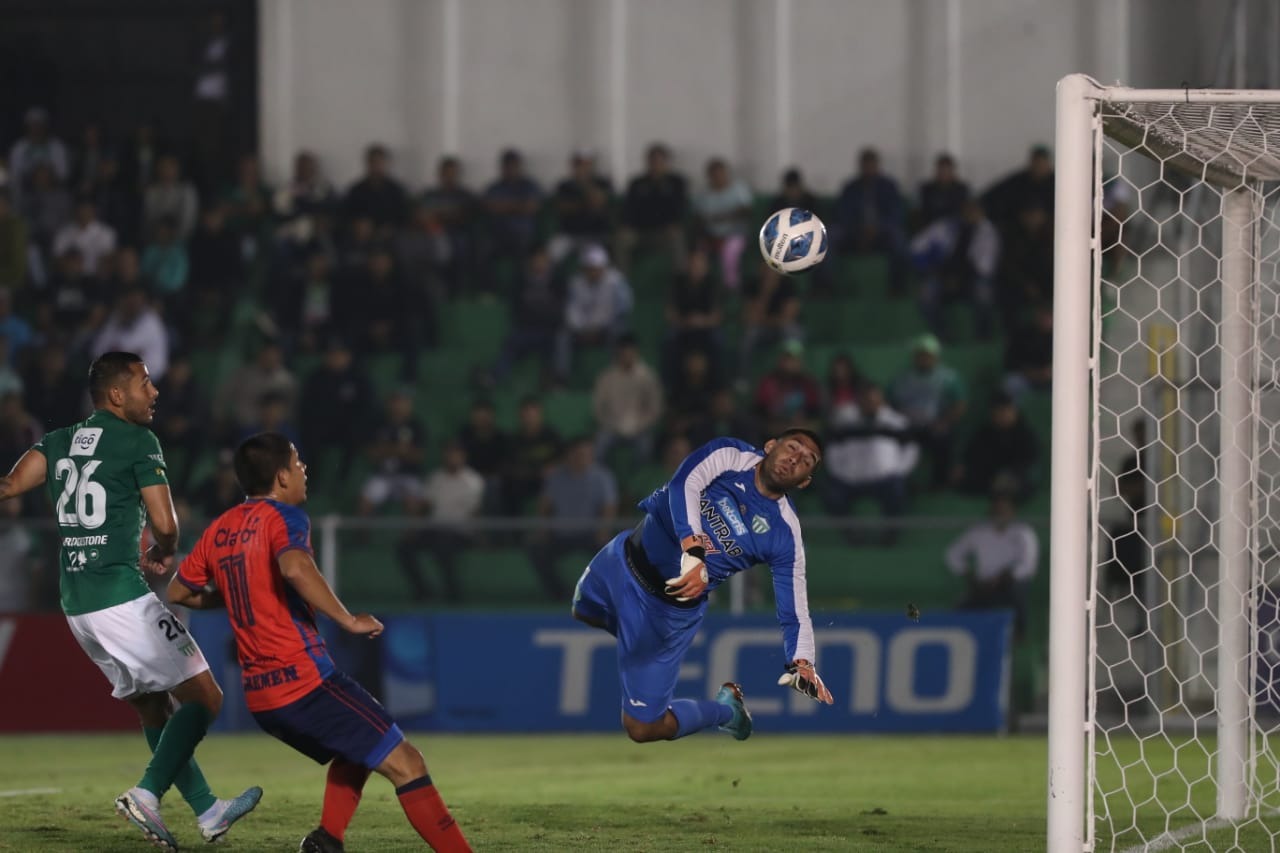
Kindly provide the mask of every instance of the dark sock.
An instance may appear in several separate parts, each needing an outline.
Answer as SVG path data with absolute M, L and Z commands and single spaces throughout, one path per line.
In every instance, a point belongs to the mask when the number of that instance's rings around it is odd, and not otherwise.
M 174 778 L 174 785 L 196 815 L 201 815 L 215 804 L 216 800 L 200 768 L 193 756 Z M 149 746 L 153 754 L 160 739 L 163 729 L 159 728 L 144 727 L 143 731 Z
M 322 811 L 321 826 L 332 836 L 339 841 L 343 841 L 348 827 L 361 798 L 363 788 L 370 774 L 370 769 L 341 758 L 335 758 L 328 768 Z
M 471 848 L 431 781 L 427 775 L 396 788 L 396 792 L 408 820 L 423 839 L 438 853 L 471 853 Z
M 198 702 L 190 702 L 182 705 L 166 723 L 156 744 L 152 758 L 138 786 L 154 794 L 159 798 L 173 785 L 178 775 L 191 759 L 195 748 L 207 732 L 214 717 L 207 708 Z
M 670 710 L 677 720 L 678 728 L 674 740 L 713 726 L 724 725 L 732 719 L 733 709 L 727 705 L 711 700 L 676 699 L 671 702 Z

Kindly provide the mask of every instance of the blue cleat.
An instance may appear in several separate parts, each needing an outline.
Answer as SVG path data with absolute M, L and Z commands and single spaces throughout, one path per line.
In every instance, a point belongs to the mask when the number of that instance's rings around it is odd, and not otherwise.
M 174 853 L 179 849 L 177 841 L 167 828 L 157 809 L 150 807 L 134 794 L 133 788 L 118 797 L 115 801 L 115 807 L 118 814 L 142 831 L 145 837 L 156 847 Z
M 730 721 L 723 725 L 719 726 L 720 730 L 728 732 L 737 740 L 745 740 L 751 735 L 753 727 L 751 716 L 745 705 L 743 693 L 739 684 L 727 682 L 720 688 L 714 700 L 728 706 L 732 709 L 733 715 Z
M 221 811 L 213 821 L 199 823 L 200 831 L 205 841 L 211 843 L 220 841 L 235 823 L 254 809 L 262 798 L 263 791 L 261 787 L 253 786 L 231 800 L 218 800 Z

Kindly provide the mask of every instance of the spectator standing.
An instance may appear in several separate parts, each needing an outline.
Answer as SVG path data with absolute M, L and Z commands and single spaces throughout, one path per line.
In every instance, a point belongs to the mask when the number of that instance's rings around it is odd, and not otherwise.
M 797 207 L 817 214 L 821 218 L 824 213 L 822 202 L 806 185 L 802 171 L 797 168 L 793 167 L 786 170 L 783 174 L 778 194 L 773 197 L 770 204 L 770 210 L 774 211 L 788 207 Z
M 499 159 L 499 177 L 485 190 L 483 202 L 488 214 L 491 246 L 496 257 L 523 259 L 533 247 L 537 234 L 537 218 L 543 194 L 539 185 L 525 174 L 524 159 L 519 151 L 509 148 L 502 152 Z
M 888 260 L 891 292 L 899 296 L 905 295 L 907 251 L 905 233 L 905 209 L 897 183 L 883 173 L 879 154 L 874 148 L 864 148 L 859 155 L 858 174 L 844 185 L 836 203 L 834 245 L 843 253 L 852 255 L 875 254 L 884 256 Z
M 607 177 L 598 173 L 594 151 L 578 150 L 571 155 L 569 175 L 557 185 L 552 201 L 557 220 L 557 233 L 549 243 L 548 249 L 555 264 L 569 254 L 579 252 L 589 244 L 606 244 L 612 235 L 614 195 L 612 185 Z
M 427 189 L 422 195 L 420 205 L 429 216 L 433 225 L 447 242 L 447 253 L 440 270 L 449 293 L 456 296 L 474 283 L 478 276 L 477 237 L 481 212 L 480 201 L 474 192 L 463 183 L 463 165 L 457 157 L 445 156 L 437 164 L 437 184 Z
M 365 150 L 365 174 L 350 187 L 343 201 L 343 212 L 348 221 L 364 218 L 370 219 L 376 230 L 387 235 L 406 221 L 409 209 L 408 195 L 402 184 L 391 175 L 391 157 L 387 148 L 379 144 L 371 144 Z
M 1027 208 L 1036 208 L 1048 212 L 1054 210 L 1054 168 L 1051 154 L 1048 148 L 1041 144 L 1030 149 L 1025 167 L 1004 177 L 984 192 L 981 199 L 983 207 L 997 227 L 1004 227 Z
M 684 227 L 689 205 L 687 185 L 684 176 L 671 170 L 671 153 L 662 143 L 653 143 L 646 152 L 646 171 L 632 180 L 628 186 L 623 206 L 622 225 L 617 235 L 616 251 L 619 267 L 629 270 L 633 250 L 638 247 L 648 249 L 655 246 L 666 252 L 673 266 L 682 266 L 685 248 Z
M 959 375 L 941 361 L 941 345 L 933 334 L 925 334 L 913 341 L 911 366 L 896 377 L 890 387 L 889 400 L 895 409 L 906 416 L 930 459 L 932 470 L 931 483 L 940 487 L 949 480 L 957 427 L 966 407 L 966 392 Z
M 480 515 L 485 493 L 484 480 L 478 472 L 468 466 L 465 451 L 457 441 L 450 441 L 445 446 L 442 456 L 442 465 L 428 476 L 422 491 L 424 503 L 432 523 L 429 527 L 408 535 L 396 546 L 397 557 L 415 600 L 422 601 L 435 597 L 434 587 L 423 577 L 418 564 L 418 550 L 425 549 L 430 553 L 439 568 L 444 590 L 443 599 L 449 602 L 458 602 L 463 598 L 457 563 L 460 554 L 474 542 L 474 533 L 468 522 Z
M 949 153 L 942 153 L 936 157 L 933 177 L 920 185 L 917 215 L 918 227 L 921 231 L 941 219 L 960 216 L 963 206 L 972 197 L 969 185 L 958 177 L 955 159 Z
M 551 522 L 547 528 L 536 533 L 529 550 L 532 566 L 548 600 L 563 601 L 568 595 L 567 584 L 560 575 L 557 562 L 568 551 L 597 549 L 616 532 L 612 524 L 617 514 L 618 488 L 613 474 L 595 460 L 592 440 L 582 436 L 570 442 L 560 463 L 548 474 L 537 514 Z
M 275 214 L 293 227 L 301 241 L 306 242 L 315 231 L 315 217 L 331 217 L 340 202 L 333 185 L 324 173 L 318 155 L 308 150 L 301 150 L 294 156 L 291 178 L 274 193 L 273 204 Z
M 663 391 L 656 372 L 641 359 L 635 337 L 623 335 L 616 344 L 614 362 L 597 376 L 593 391 L 592 406 L 597 426 L 595 453 L 597 459 L 606 460 L 611 450 L 619 443 L 630 445 L 634 462 L 647 463 L 652 456 L 655 429 L 662 415 Z
M 1000 252 L 999 233 L 974 199 L 963 201 L 959 213 L 938 219 L 924 229 L 912 240 L 910 248 L 916 268 L 921 272 L 920 299 L 922 315 L 933 334 L 944 340 L 948 338 L 944 310 L 948 303 L 960 302 L 972 305 L 977 336 L 986 341 L 993 333 L 995 309 L 994 279 L 998 268 Z
M 945 556 L 946 564 L 951 573 L 965 578 L 966 591 L 958 606 L 962 609 L 990 609 L 1007 608 L 1014 611 L 1015 640 L 1021 640 L 1025 635 L 1027 623 L 1027 591 L 1037 572 L 1039 559 L 1039 540 L 1033 528 L 1017 518 L 1014 500 L 1010 496 L 997 493 L 991 498 L 989 518 L 970 527 L 948 547 Z
M 724 283 L 730 290 L 738 290 L 741 281 L 740 268 L 741 256 L 753 224 L 751 220 L 753 195 L 746 183 L 733 175 L 726 161 L 720 158 L 712 158 L 706 166 L 706 188 L 694 198 L 694 205 L 701 225 L 718 257 Z

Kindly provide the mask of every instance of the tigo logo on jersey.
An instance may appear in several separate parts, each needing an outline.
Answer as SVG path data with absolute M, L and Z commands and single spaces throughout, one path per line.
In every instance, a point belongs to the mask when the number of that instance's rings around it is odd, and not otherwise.
M 98 442 L 103 430 L 102 428 L 80 428 L 74 433 L 71 439 L 69 452 L 71 456 L 93 456 Z
M 759 515 L 754 515 L 751 524 L 753 532 L 761 536 L 770 530 L 770 526 L 767 520 L 763 517 Z

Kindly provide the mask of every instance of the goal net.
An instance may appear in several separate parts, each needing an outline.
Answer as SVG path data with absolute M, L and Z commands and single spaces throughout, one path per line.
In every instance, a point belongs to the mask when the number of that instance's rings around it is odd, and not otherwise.
M 1280 92 L 1108 89 L 1075 75 L 1059 84 L 1056 241 L 1049 820 L 1050 850 L 1274 850 L 1280 839 L 1280 437 Z

